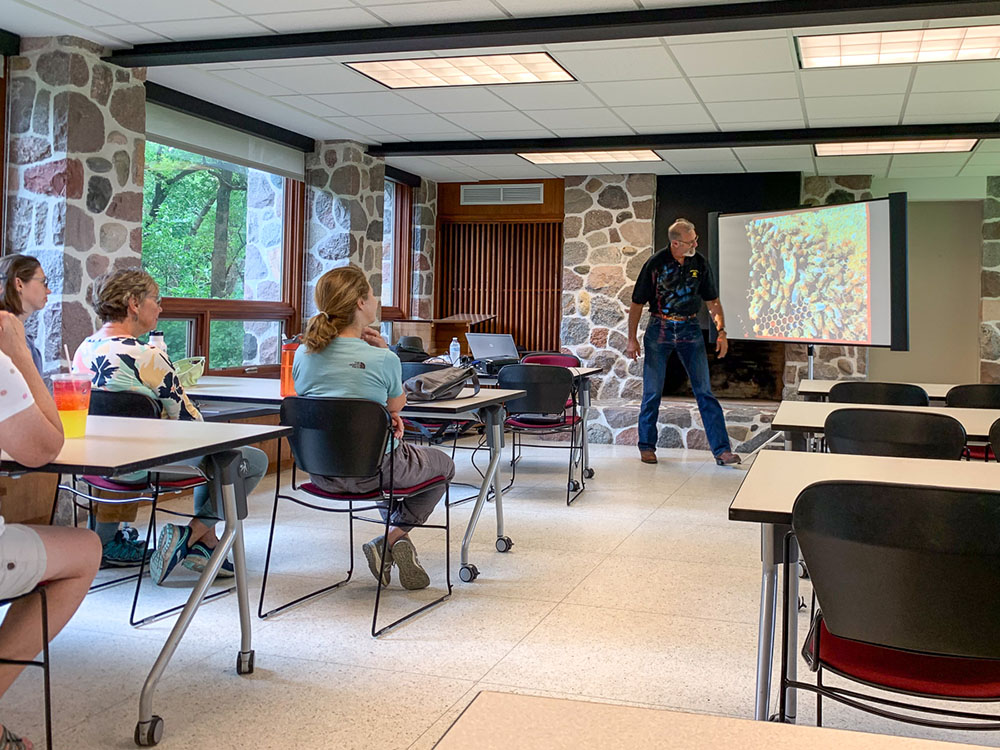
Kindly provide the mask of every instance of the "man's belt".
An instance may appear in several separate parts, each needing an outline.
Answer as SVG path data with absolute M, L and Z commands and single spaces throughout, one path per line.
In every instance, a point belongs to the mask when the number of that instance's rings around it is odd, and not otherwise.
M 688 315 L 684 316 L 678 315 L 671 315 L 655 312 L 651 312 L 651 315 L 662 320 L 677 322 L 684 322 L 697 319 L 697 315 Z

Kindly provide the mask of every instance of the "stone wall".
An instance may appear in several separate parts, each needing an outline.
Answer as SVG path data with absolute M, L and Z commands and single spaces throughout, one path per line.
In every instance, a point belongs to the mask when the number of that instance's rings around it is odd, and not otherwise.
M 1000 176 L 987 177 L 987 196 L 984 203 L 984 221 L 982 231 L 983 242 L 981 282 L 980 329 L 980 381 L 984 383 L 1000 383 Z
M 431 319 L 434 313 L 434 300 L 437 203 L 437 183 L 423 178 L 420 186 L 413 189 L 412 202 L 413 209 L 412 236 L 412 264 L 410 316 L 414 318 Z
M 247 188 L 246 247 L 243 300 L 281 301 L 281 279 L 283 255 L 284 178 L 255 169 L 247 169 Z
M 315 314 L 314 291 L 317 279 L 329 269 L 351 264 L 361 267 L 369 278 L 377 297 L 381 290 L 381 259 L 383 235 L 384 160 L 366 155 L 362 145 L 348 141 L 326 141 L 317 143 L 316 151 L 306 156 L 306 206 L 304 318 Z
M 8 97 L 10 106 L 7 237 L 8 252 L 32 254 L 41 261 L 53 292 L 48 307 L 30 321 L 42 350 L 46 373 L 56 370 L 63 344 L 73 350 L 98 324 L 85 297 L 92 279 L 110 269 L 140 266 L 142 197 L 145 141 L 145 69 L 123 69 L 99 60 L 104 48 L 86 40 L 64 37 L 22 38 L 21 56 L 12 58 Z

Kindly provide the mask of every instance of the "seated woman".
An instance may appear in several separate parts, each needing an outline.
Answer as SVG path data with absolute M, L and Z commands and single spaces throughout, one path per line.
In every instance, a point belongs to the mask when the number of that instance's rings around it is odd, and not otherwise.
M 0 599 L 14 598 L 32 591 L 41 581 L 45 581 L 50 640 L 58 634 L 82 602 L 97 571 L 101 554 L 98 538 L 91 531 L 75 528 L 5 524 L 0 515 Z M 63 431 L 55 405 L 33 362 L 21 321 L 9 312 L 0 312 L 0 448 L 22 465 L 33 467 L 44 465 L 56 457 L 63 445 Z M 41 649 L 41 609 L 38 597 L 28 597 L 12 603 L 0 627 L 0 658 L 25 661 L 35 659 Z M 33 744 L 20 738 L 4 726 L 0 726 L 0 750 L 31 750 Z M 24 665 L 2 664 L 0 668 L 0 697 L 23 671 Z
M 394 480 L 398 486 L 413 486 L 438 476 L 452 480 L 455 470 L 454 463 L 448 455 L 432 447 L 415 447 L 397 440 L 403 435 L 403 422 L 399 414 L 406 401 L 402 386 L 400 359 L 388 347 L 384 339 L 369 327 L 376 319 L 378 302 L 363 272 L 358 268 L 347 266 L 328 271 L 316 282 L 315 299 L 319 313 L 310 320 L 293 362 L 293 376 L 296 393 L 300 396 L 358 398 L 375 401 L 386 406 L 391 416 L 394 440 L 389 449 L 394 453 Z M 390 521 L 387 559 L 381 560 L 383 536 L 364 543 L 363 548 L 372 574 L 386 586 L 390 583 L 393 562 L 398 567 L 400 583 L 407 589 L 420 589 L 429 586 L 429 577 L 420 564 L 408 532 L 414 526 L 424 523 L 445 491 L 445 486 L 438 485 L 408 497 L 399 504 Z M 379 488 L 378 475 L 368 479 L 346 479 L 312 476 L 312 481 L 323 489 L 333 492 L 367 492 Z M 390 457 L 388 451 L 381 467 L 388 474 Z M 384 519 L 388 512 L 387 503 L 382 511 Z
M 50 291 L 46 275 L 39 261 L 31 256 L 13 254 L 0 257 L 0 309 L 15 315 L 24 325 L 33 314 L 45 308 Z M 41 354 L 32 338 L 25 336 L 35 366 L 39 373 L 43 373 L 43 364 Z
M 150 275 L 140 270 L 121 270 L 100 276 L 93 284 L 92 302 L 104 325 L 92 336 L 83 341 L 74 356 L 73 369 L 80 372 L 91 371 L 93 388 L 142 393 L 159 403 L 162 418 L 202 420 L 202 416 L 183 391 L 171 361 L 159 348 L 141 343 L 137 338 L 155 329 L 160 311 L 158 286 Z M 183 528 L 173 524 L 164 524 L 154 553 L 150 559 L 151 578 L 159 585 L 182 560 L 185 567 L 201 573 L 218 541 L 214 526 L 220 519 L 215 503 L 215 493 L 204 483 L 194 489 L 195 517 Z M 247 465 L 245 483 L 247 494 L 258 484 L 266 472 L 268 461 L 265 452 L 252 447 L 239 448 Z M 219 575 L 228 577 L 234 575 L 232 563 L 226 560 Z M 138 476 L 116 478 L 125 481 L 145 481 L 146 473 L 141 471 Z M 137 504 L 130 504 L 132 521 L 137 513 Z

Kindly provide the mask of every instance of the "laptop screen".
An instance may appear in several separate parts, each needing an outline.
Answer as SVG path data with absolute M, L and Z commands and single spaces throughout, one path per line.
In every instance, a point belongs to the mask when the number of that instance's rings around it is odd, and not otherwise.
M 474 358 L 483 359 L 503 357 L 519 359 L 519 355 L 511 334 L 499 334 L 467 333 L 466 338 Z

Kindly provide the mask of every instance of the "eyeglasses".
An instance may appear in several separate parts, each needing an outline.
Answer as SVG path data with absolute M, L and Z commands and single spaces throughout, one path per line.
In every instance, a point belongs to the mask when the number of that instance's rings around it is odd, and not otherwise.
M 694 239 L 690 241 L 682 240 L 674 240 L 677 242 L 682 244 L 691 245 L 696 245 L 698 242 L 698 236 L 696 235 Z
M 35 276 L 29 280 L 36 281 L 40 281 L 45 287 L 49 286 L 47 277 L 43 275 L 42 277 Z

